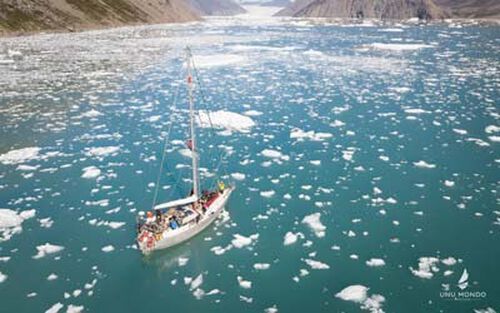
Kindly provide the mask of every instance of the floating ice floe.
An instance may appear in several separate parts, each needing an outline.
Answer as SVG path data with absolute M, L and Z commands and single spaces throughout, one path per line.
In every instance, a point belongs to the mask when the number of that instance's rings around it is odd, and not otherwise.
M 438 262 L 439 264 L 439 259 L 435 257 L 420 257 L 419 260 L 418 269 L 414 269 L 410 267 L 411 272 L 416 276 L 421 277 L 419 278 L 429 279 L 433 277 L 435 272 L 439 272 L 439 268 L 437 266 Z
M 221 255 L 230 250 L 233 246 L 230 244 L 225 247 L 217 246 L 212 247 L 210 250 L 210 251 L 214 252 L 215 255 Z
M 0 274 L 0 283 L 3 283 L 8 277 L 7 275 L 2 273 L 1 271 Z
M 179 154 L 183 156 L 184 157 L 188 158 L 192 158 L 193 154 L 191 150 L 189 149 L 183 148 L 178 150 Z
M 92 109 L 88 111 L 81 114 L 81 117 L 92 118 L 93 118 L 104 115 L 102 113 L 94 109 Z
M 47 278 L 48 281 L 56 280 L 58 277 L 55 273 L 51 273 Z
M 195 279 L 191 281 L 190 286 L 190 290 L 194 290 L 199 288 L 203 283 L 203 274 L 200 273 Z
M 477 138 L 473 138 L 471 137 L 464 139 L 468 142 L 472 142 L 481 147 L 489 147 L 490 145 L 489 143 L 484 141 L 484 140 Z
M 297 242 L 298 238 L 304 238 L 304 236 L 303 234 L 299 232 L 294 234 L 293 232 L 287 232 L 284 237 L 284 243 L 282 243 L 286 246 L 287 245 L 291 245 Z
M 161 118 L 163 116 L 159 115 L 153 115 L 155 116 L 151 116 L 146 119 L 147 122 L 152 123 L 158 122 Z
M 436 167 L 436 166 L 437 165 L 428 163 L 425 161 L 421 160 L 417 162 L 413 162 L 414 166 L 421 168 L 430 169 L 432 169 Z
M 46 256 L 50 254 L 54 254 L 59 252 L 63 250 L 64 248 L 63 246 L 55 245 L 49 243 L 45 243 L 45 244 L 37 246 L 36 248 L 38 252 L 35 256 L 33 256 L 34 259 L 38 259 Z
M 411 89 L 407 87 L 390 87 L 389 90 L 393 91 L 400 94 L 407 93 L 411 91 Z M 387 114 L 392 114 L 390 113 L 386 113 L 385 116 L 391 116 Z
M 248 60 L 244 56 L 236 54 L 215 54 L 213 55 L 204 55 L 206 56 L 200 55 L 194 56 L 194 62 L 198 68 L 209 68 L 218 67 L 235 64 L 243 64 Z
M 381 295 L 377 294 L 374 294 L 368 297 L 368 290 L 370 289 L 362 285 L 353 285 L 345 288 L 334 296 L 345 301 L 350 301 L 356 303 L 361 304 L 361 309 L 369 311 L 372 313 L 383 313 L 382 306 L 383 302 L 385 302 L 385 298 Z
M 496 312 L 493 308 L 489 307 L 488 308 L 482 309 L 474 309 L 474 313 L 496 313 Z
M 385 43 L 372 43 L 365 46 L 374 49 L 382 50 L 397 51 L 411 51 L 418 50 L 426 48 L 432 48 L 435 46 L 424 44 L 411 44 L 407 43 L 403 44 Z
M 250 289 L 252 286 L 252 282 L 250 281 L 244 280 L 241 276 L 237 276 L 237 279 L 240 287 L 246 289 Z
M 270 268 L 270 264 L 268 263 L 256 263 L 253 265 L 254 269 L 259 270 L 266 270 Z
M 8 209 L 0 209 L 0 242 L 9 240 L 14 234 L 22 233 L 22 223 L 27 219 L 34 217 L 37 211 L 33 209 L 24 211 L 18 213 L 15 211 Z
M 198 122 L 200 127 L 207 128 L 212 126 L 216 128 L 222 128 L 226 129 L 230 131 L 236 131 L 244 133 L 248 133 L 256 124 L 250 117 L 246 116 L 233 112 L 218 110 L 220 111 L 211 112 L 199 111 L 199 118 Z
M 94 219 L 92 219 L 88 221 L 89 224 L 95 226 L 105 226 L 109 227 L 113 229 L 116 229 L 120 228 L 126 224 L 125 222 L 107 221 L 100 220 Z
M 244 297 L 246 296 L 239 295 L 239 297 L 240 301 L 248 303 L 252 303 L 253 302 L 253 298 L 249 297 Z
M 90 179 L 98 177 L 101 173 L 101 170 L 98 168 L 94 166 L 90 166 L 82 169 L 83 173 L 81 176 L 83 178 Z
M 233 236 L 234 238 L 231 242 L 234 247 L 237 248 L 242 248 L 246 246 L 250 245 L 259 238 L 259 234 L 253 234 L 248 237 L 243 236 L 239 234 L 234 234 Z
M 28 148 L 23 148 L 9 151 L 9 152 L 0 155 L 0 163 L 7 165 L 12 165 L 24 163 L 31 160 L 37 159 L 39 155 L 40 147 L 26 147 Z
M 83 312 L 84 308 L 84 306 L 80 306 L 69 304 L 71 305 L 68 305 L 66 313 L 78 313 Z
M 446 187 L 450 187 L 450 188 L 454 186 L 455 184 L 455 182 L 454 181 L 446 180 L 445 179 L 444 184 Z
M 274 306 L 265 309 L 264 312 L 265 313 L 278 313 L 278 310 L 276 305 L 272 305 Z
M 366 264 L 371 267 L 380 267 L 385 265 L 385 261 L 383 259 L 375 258 L 371 258 L 371 259 L 366 261 Z
M 441 262 L 446 265 L 448 266 L 452 266 L 456 264 L 457 262 L 457 260 L 453 257 L 447 257 L 449 258 L 442 259 Z
M 106 253 L 108 253 L 114 251 L 115 249 L 113 245 L 107 245 L 103 247 L 102 246 L 101 251 L 102 251 Z
M 454 128 L 453 130 L 452 128 L 453 132 L 454 132 L 460 135 L 464 135 L 468 134 L 467 130 L 459 129 Z
M 306 264 L 310 266 L 312 269 L 323 270 L 328 269 L 331 267 L 327 264 L 316 260 L 309 259 L 305 259 Z
M 57 303 L 52 306 L 47 310 L 46 309 L 45 313 L 58 313 L 64 306 L 64 305 L 58 302 L 59 303 Z
M 310 163 L 311 164 L 315 166 L 320 166 L 321 164 L 321 160 L 311 160 Z
M 342 158 L 347 161 L 351 161 L 355 152 L 355 148 L 349 148 L 346 150 L 342 151 Z
M 275 191 L 271 190 L 267 191 L 262 191 L 261 190 L 260 195 L 265 198 L 270 198 L 274 196 L 275 195 Z
M 303 218 L 302 223 L 306 224 L 315 234 L 318 238 L 324 237 L 325 235 L 326 226 L 323 225 L 320 220 L 321 215 L 322 214 L 318 212 L 306 216 Z
M 404 32 L 404 30 L 400 28 L 381 28 L 383 29 L 378 29 L 378 32 Z
M 108 146 L 104 147 L 98 147 L 86 148 L 86 152 L 84 153 L 88 156 L 91 156 L 102 157 L 110 155 L 115 155 L 119 152 L 120 148 L 121 147 L 115 146 Z
M 345 126 L 345 123 L 339 120 L 335 120 L 329 124 L 332 127 L 340 127 Z
M 352 285 L 345 288 L 335 295 L 336 297 L 346 301 L 350 301 L 360 303 L 366 300 L 368 288 L 362 285 Z
M 190 258 L 179 257 L 177 261 L 178 261 L 178 265 L 182 267 L 183 266 L 184 266 L 188 263 L 189 259 Z
M 241 181 L 245 179 L 245 174 L 237 172 L 236 173 L 232 173 L 231 176 L 232 178 L 236 180 Z
M 488 139 L 493 142 L 497 143 L 500 142 L 500 136 L 488 136 Z
M 24 220 L 32 218 L 36 215 L 36 211 L 35 209 L 31 209 L 29 210 L 21 211 L 19 214 L 20 217 Z
M 322 141 L 329 138 L 333 137 L 333 135 L 329 133 L 322 132 L 308 131 L 303 131 L 302 129 L 298 128 L 293 128 L 290 133 L 290 138 L 292 139 L 296 139 L 299 141 L 303 141 L 306 139 L 314 141 Z
M 404 113 L 416 115 L 421 114 L 429 114 L 433 112 L 429 111 L 419 108 L 409 108 L 404 110 L 406 112 Z
M 34 171 L 38 169 L 39 167 L 39 165 L 35 166 L 25 165 L 26 164 L 21 164 L 17 166 L 16 170 L 23 171 Z
M 289 156 L 285 155 L 279 151 L 271 149 L 265 149 L 261 151 L 262 156 L 273 159 L 280 159 L 285 161 L 289 160 Z
M 492 125 L 488 125 L 490 126 L 485 127 L 485 132 L 488 134 L 494 134 L 500 132 L 500 126 Z

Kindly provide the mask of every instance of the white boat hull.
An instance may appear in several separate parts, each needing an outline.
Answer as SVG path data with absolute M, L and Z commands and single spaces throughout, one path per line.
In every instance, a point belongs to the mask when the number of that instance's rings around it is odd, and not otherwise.
M 213 221 L 219 217 L 225 206 L 230 195 L 234 189 L 234 187 L 230 187 L 225 190 L 210 206 L 202 217 L 199 222 L 191 225 L 185 225 L 174 230 L 167 230 L 163 232 L 162 239 L 156 241 L 152 247 L 148 247 L 144 242 L 138 242 L 139 248 L 143 254 L 147 255 L 154 251 L 166 249 L 186 241 L 198 234 L 211 224 Z

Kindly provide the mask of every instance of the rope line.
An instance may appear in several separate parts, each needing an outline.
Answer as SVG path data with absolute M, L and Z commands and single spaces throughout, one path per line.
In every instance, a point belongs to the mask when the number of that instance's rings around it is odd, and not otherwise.
M 170 135 L 172 129 L 173 123 L 173 118 L 175 115 L 175 113 L 170 114 L 169 125 L 166 136 L 165 137 L 162 150 L 162 156 L 160 166 L 160 170 L 157 176 L 154 195 L 151 209 L 153 210 L 157 200 L 160 186 L 160 182 L 163 171 L 163 166 L 165 159 L 166 154 L 165 152 L 167 145 L 169 141 Z M 174 98 L 172 112 L 175 110 L 179 91 L 180 87 L 179 83 L 176 90 L 174 94 Z

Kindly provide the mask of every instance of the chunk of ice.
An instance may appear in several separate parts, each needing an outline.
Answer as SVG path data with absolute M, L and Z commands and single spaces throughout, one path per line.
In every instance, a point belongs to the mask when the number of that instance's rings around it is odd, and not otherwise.
M 244 280 L 241 276 L 237 276 L 237 279 L 240 287 L 246 289 L 250 289 L 252 286 L 252 282 L 250 281 Z
M 350 301 L 360 303 L 364 302 L 367 298 L 367 291 L 370 289 L 362 285 L 352 285 L 345 288 L 335 295 L 335 297 L 339 298 L 346 301 Z
M 90 179 L 98 177 L 101 173 L 101 170 L 98 168 L 94 166 L 90 166 L 82 169 L 83 173 L 81 176 L 81 177 L 86 179 Z
M 111 252 L 115 250 L 114 246 L 110 245 L 107 245 L 103 247 L 102 246 L 101 251 L 102 251 L 106 253 L 107 253 Z
M 303 218 L 302 223 L 306 224 L 315 234 L 318 238 L 324 237 L 325 235 L 326 226 L 323 225 L 320 220 L 321 215 L 322 214 L 318 212 L 306 216 Z
M 256 263 L 253 265 L 254 269 L 259 270 L 266 270 L 270 268 L 270 264 L 268 263 Z
M 33 256 L 34 259 L 38 259 L 46 256 L 50 254 L 54 254 L 59 252 L 63 250 L 64 248 L 63 246 L 55 245 L 49 243 L 45 243 L 45 244 L 37 246 L 36 248 L 38 252 L 35 256 Z
M 234 239 L 231 241 L 232 245 L 236 248 L 242 248 L 251 244 L 252 244 L 253 241 L 258 239 L 259 235 L 258 234 L 254 234 L 248 237 L 243 236 L 239 234 L 237 234 L 233 235 Z
M 16 149 L 0 155 L 0 163 L 5 165 L 9 165 L 20 164 L 38 158 L 39 152 L 41 149 L 38 147 L 28 147 L 26 148 Z
M 412 163 L 416 166 L 416 167 L 428 169 L 432 169 L 436 167 L 436 166 L 437 165 L 428 163 L 425 161 L 421 160 L 417 162 Z
M 250 117 L 239 114 L 238 113 L 220 110 L 220 111 L 211 112 L 199 111 L 199 118 L 198 122 L 200 127 L 207 128 L 212 126 L 216 128 L 223 128 L 232 131 L 236 131 L 244 133 L 248 133 L 256 124 Z
M 371 258 L 371 259 L 366 261 L 366 264 L 371 267 L 378 267 L 383 266 L 385 265 L 385 261 L 383 259 L 377 258 Z
M 58 302 L 59 303 L 57 303 L 52 306 L 47 310 L 46 309 L 45 313 L 57 313 L 62 309 L 64 305 Z
M 316 260 L 309 259 L 305 259 L 306 264 L 309 265 L 312 269 L 316 269 L 321 270 L 328 269 L 331 267 L 327 264 Z

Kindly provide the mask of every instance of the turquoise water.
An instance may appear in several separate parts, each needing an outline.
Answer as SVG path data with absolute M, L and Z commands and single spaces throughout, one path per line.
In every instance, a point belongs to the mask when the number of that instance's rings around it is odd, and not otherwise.
M 59 302 L 64 313 L 70 304 L 88 312 L 233 312 L 261 312 L 274 306 L 280 312 L 466 312 L 500 308 L 498 173 L 498 110 L 500 75 L 498 27 L 474 25 L 340 25 L 268 19 L 253 23 L 237 19 L 216 19 L 190 25 L 141 27 L 91 32 L 1 39 L 0 150 L 0 207 L 18 212 L 35 209 L 36 215 L 21 222 L 23 231 L 0 243 L 1 312 L 44 312 Z M 190 43 L 202 80 L 204 100 L 197 91 L 198 105 L 211 112 L 222 110 L 241 114 L 256 123 L 249 129 L 199 129 L 200 145 L 204 150 L 200 165 L 211 170 L 217 166 L 217 155 L 225 150 L 226 157 L 221 175 L 234 173 L 237 188 L 227 206 L 230 220 L 222 221 L 181 246 L 144 258 L 134 247 L 136 213 L 151 207 L 163 141 L 170 121 L 174 120 L 160 194 L 161 201 L 182 196 L 189 191 L 189 159 L 177 153 L 186 137 L 187 114 L 182 77 L 182 48 Z M 442 296 L 442 290 L 458 292 L 457 284 L 465 268 L 469 274 L 467 291 L 484 293 L 477 299 L 449 299 Z M 368 287 L 368 295 L 357 302 L 334 296 L 352 284 Z M 258 237 L 250 245 L 216 254 L 213 247 L 228 247 L 236 234 Z M 302 222 L 305 217 L 319 212 L 325 236 Z M 34 260 L 38 246 L 49 243 L 65 249 Z M 186 282 L 202 274 L 199 300 Z M 436 257 L 433 268 L 418 270 L 420 257 Z M 283 245 L 286 232 L 299 233 L 296 243 Z M 37 148 L 19 158 L 7 153 L 27 147 Z M 101 170 L 95 177 L 85 178 L 83 169 L 92 166 Z M 310 134 L 301 140 L 290 137 L 298 128 Z M 366 298 L 376 294 L 385 298 L 370 307 Z M 384 266 L 367 266 L 371 258 L 384 260 Z M 317 261 L 328 269 L 313 269 L 306 260 Z M 249 289 L 240 286 L 237 277 L 253 282 Z M 281 156 L 268 158 L 265 149 L 279 151 Z M 50 217 L 54 224 L 45 228 L 39 220 Z M 108 153 L 97 156 L 95 148 L 108 147 Z M 270 264 L 268 269 L 258 270 L 253 265 L 259 263 Z M 214 177 L 204 177 L 205 187 L 214 182 Z M 123 222 L 117 229 L 104 222 Z M 109 252 L 101 250 L 109 245 L 115 249 Z M 180 96 L 174 108 L 176 89 Z

